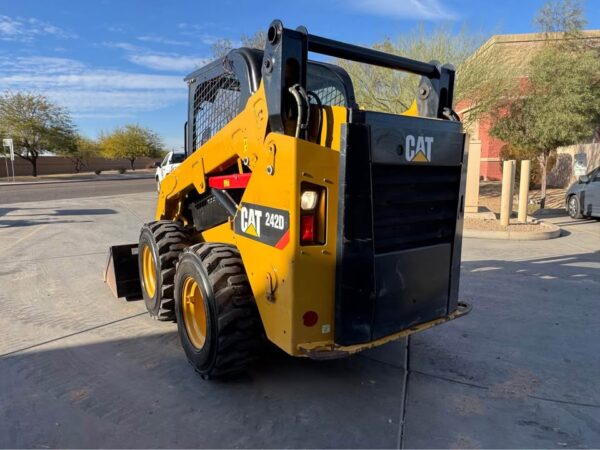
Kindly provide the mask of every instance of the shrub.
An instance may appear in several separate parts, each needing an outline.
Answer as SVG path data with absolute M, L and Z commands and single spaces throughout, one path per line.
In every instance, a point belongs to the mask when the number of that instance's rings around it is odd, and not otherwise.
M 126 169 L 121 167 L 121 168 L 118 169 L 118 173 L 121 174 L 122 174 L 126 173 Z
M 97 169 L 93 171 L 95 172 L 94 173 L 97 175 L 101 174 L 102 172 L 101 170 Z
M 516 160 L 515 180 L 517 184 L 520 179 L 520 161 L 528 158 L 517 151 L 516 151 L 508 145 L 504 145 L 501 150 L 501 157 L 502 161 L 509 160 Z M 531 163 L 530 184 L 530 188 L 539 188 L 541 183 L 541 170 L 536 160 L 533 157 Z M 548 158 L 547 167 L 548 173 L 552 171 L 557 161 L 556 152 L 551 152 Z

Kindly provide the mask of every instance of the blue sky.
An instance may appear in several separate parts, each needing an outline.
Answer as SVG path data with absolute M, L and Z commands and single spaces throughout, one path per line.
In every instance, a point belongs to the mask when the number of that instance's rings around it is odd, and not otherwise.
M 290 28 L 305 24 L 309 32 L 353 43 L 367 45 L 389 36 L 394 37 L 423 23 L 428 30 L 441 25 L 457 30 L 464 26 L 473 33 L 486 34 L 533 32 L 532 19 L 544 0 L 321 0 L 187 1 L 169 0 L 0 0 L 0 89 L 40 91 L 70 109 L 78 128 L 83 134 L 94 137 L 101 131 L 126 123 L 138 123 L 156 130 L 170 148 L 181 148 L 183 141 L 183 125 L 185 121 L 187 93 L 182 77 L 211 57 L 211 44 L 220 37 L 235 41 L 243 34 L 251 34 L 269 24 L 272 19 L 279 18 Z M 589 29 L 600 29 L 600 0 L 589 0 L 585 4 Z

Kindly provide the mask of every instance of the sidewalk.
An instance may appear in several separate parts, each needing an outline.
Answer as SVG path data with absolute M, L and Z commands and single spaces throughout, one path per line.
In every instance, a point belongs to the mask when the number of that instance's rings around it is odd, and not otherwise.
M 8 179 L 5 177 L 0 178 L 0 186 L 24 185 L 35 184 L 64 183 L 91 181 L 104 181 L 130 179 L 149 179 L 154 177 L 155 169 L 139 169 L 134 171 L 128 171 L 121 174 L 116 170 L 104 171 L 98 175 L 92 172 L 82 172 L 75 174 L 63 174 L 41 175 L 37 177 L 27 176 L 16 176 L 14 184 L 12 178 Z

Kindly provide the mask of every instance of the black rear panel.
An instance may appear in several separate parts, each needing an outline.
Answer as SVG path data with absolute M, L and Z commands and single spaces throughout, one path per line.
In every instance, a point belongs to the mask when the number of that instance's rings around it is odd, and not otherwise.
M 374 240 L 375 254 L 383 253 L 444 243 L 451 243 L 454 237 L 461 171 L 459 166 L 417 166 L 373 164 L 372 169 L 373 197 Z
M 462 208 L 466 167 L 463 163 L 464 137 L 460 123 L 440 120 L 400 116 L 378 113 L 352 111 L 351 123 L 343 126 L 340 160 L 340 182 L 337 259 L 335 340 L 340 346 L 368 342 L 452 313 L 457 306 L 462 224 Z

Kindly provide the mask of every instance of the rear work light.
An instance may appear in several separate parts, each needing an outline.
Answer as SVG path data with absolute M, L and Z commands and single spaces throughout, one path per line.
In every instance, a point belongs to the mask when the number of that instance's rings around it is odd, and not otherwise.
M 302 192 L 301 197 L 301 209 L 305 211 L 309 211 L 314 210 L 317 204 L 319 197 L 319 192 L 312 190 L 307 190 Z
M 326 194 L 326 190 L 324 187 L 304 182 L 301 184 L 300 207 L 301 212 L 300 221 L 300 241 L 301 245 L 323 245 L 325 242 Z

